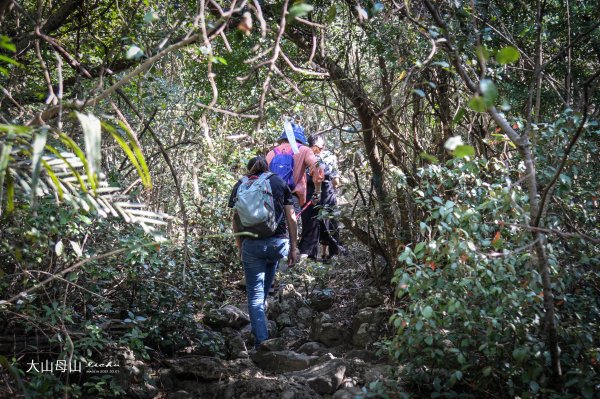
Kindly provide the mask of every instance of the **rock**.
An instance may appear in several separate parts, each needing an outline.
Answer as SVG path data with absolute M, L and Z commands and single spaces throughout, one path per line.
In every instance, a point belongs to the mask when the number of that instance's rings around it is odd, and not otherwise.
M 359 388 L 355 387 L 348 387 L 340 389 L 333 394 L 332 399 L 354 399 L 358 397 L 364 397 L 365 393 Z
M 228 354 L 228 359 L 246 358 L 249 356 L 248 351 L 243 338 L 242 338 L 241 334 L 237 334 L 232 336 L 227 342 Z
M 306 342 L 297 349 L 297 352 L 313 356 L 319 356 L 327 352 L 327 347 L 323 344 L 319 342 Z
M 281 313 L 276 319 L 277 324 L 280 326 L 285 327 L 289 327 L 294 325 L 290 316 L 288 313 Z
M 172 391 L 175 383 L 173 374 L 171 369 L 162 368 L 157 371 L 159 385 L 162 389 L 164 391 Z
M 320 394 L 333 394 L 340 385 L 343 380 L 346 369 L 346 365 L 342 359 L 333 359 L 324 363 L 316 365 L 307 370 L 288 374 L 295 379 L 305 380 L 308 385 L 316 392 Z
M 276 399 L 315 399 L 322 398 L 322 396 L 313 391 L 308 385 L 293 381 L 284 381 L 280 379 L 249 379 L 248 380 L 238 379 L 222 387 L 211 395 L 198 396 L 196 397 L 203 398 L 236 399 Z
M 278 327 L 277 323 L 273 320 L 268 320 L 267 323 L 267 327 L 270 339 L 278 336 Z
M 377 327 L 373 324 L 367 323 L 362 323 L 352 338 L 352 342 L 354 346 L 363 348 L 377 341 L 378 337 L 378 331 Z
M 204 322 L 209 325 L 219 328 L 227 327 L 240 328 L 248 324 L 250 321 L 248 314 L 235 306 L 231 305 L 227 305 L 219 309 L 211 309 L 208 314 L 204 318 Z
M 311 308 L 317 311 L 323 311 L 328 309 L 334 304 L 335 298 L 333 291 L 330 289 L 326 289 L 324 290 L 316 290 L 312 292 L 309 296 L 309 303 Z
M 313 314 L 314 314 L 313 310 L 309 307 L 305 306 L 299 308 L 296 314 L 297 318 L 302 321 L 308 324 L 312 321 Z
M 268 352 L 269 351 L 282 351 L 287 349 L 286 342 L 287 341 L 283 338 L 272 338 L 274 339 L 269 339 L 262 342 L 259 346 L 258 351 Z
M 355 334 L 363 323 L 368 323 L 376 325 L 378 329 L 383 329 L 387 323 L 390 315 L 390 310 L 382 308 L 378 308 L 366 307 L 367 308 L 360 309 L 354 317 L 352 323 L 352 330 Z
M 178 358 L 165 360 L 165 362 L 172 370 L 175 377 L 179 379 L 197 379 L 205 381 L 210 381 L 223 379 L 228 373 L 224 362 L 218 359 L 210 357 L 192 355 Z
M 362 349 L 356 349 L 350 351 L 346 353 L 344 357 L 347 359 L 359 359 L 365 362 L 374 362 L 378 360 L 378 359 L 374 352 Z
M 254 362 L 262 369 L 273 372 L 286 372 L 302 370 L 307 368 L 314 364 L 319 359 L 315 356 L 309 356 L 288 350 L 270 352 L 264 351 L 256 351 L 251 357 Z
M 304 334 L 302 330 L 298 328 L 294 327 L 285 327 L 281 332 L 281 337 L 285 339 L 286 341 L 291 342 L 295 341 L 301 338 Z
M 328 346 L 336 346 L 348 342 L 349 336 L 347 329 L 339 324 L 334 322 L 332 318 L 327 313 L 323 313 L 314 319 L 311 328 L 310 334 L 309 336 L 311 340 L 318 341 Z
M 194 338 L 194 344 L 183 348 L 177 351 L 177 355 L 191 355 L 212 356 L 216 356 L 226 352 L 227 348 L 226 341 L 222 334 L 202 328 L 200 328 Z
M 127 396 L 131 398 L 138 399 L 151 399 L 156 397 L 159 392 L 156 386 L 147 381 L 142 382 L 144 383 L 131 385 L 127 391 Z
M 363 290 L 358 292 L 356 300 L 356 304 L 359 310 L 368 307 L 375 307 L 379 306 L 383 304 L 385 299 L 384 295 L 378 291 L 375 287 L 368 287 Z

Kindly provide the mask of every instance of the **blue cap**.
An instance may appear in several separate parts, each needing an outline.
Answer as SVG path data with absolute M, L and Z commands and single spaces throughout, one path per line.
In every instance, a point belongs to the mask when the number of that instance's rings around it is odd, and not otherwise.
M 292 128 L 296 141 L 302 144 L 307 145 L 308 145 L 308 143 L 305 137 L 305 132 L 303 127 L 294 123 L 291 123 Z M 278 139 L 278 141 L 283 140 L 287 140 L 287 136 L 284 129 L 281 135 Z

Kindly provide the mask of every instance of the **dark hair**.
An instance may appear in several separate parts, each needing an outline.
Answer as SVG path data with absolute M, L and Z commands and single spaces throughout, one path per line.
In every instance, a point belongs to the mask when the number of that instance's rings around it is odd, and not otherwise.
M 256 175 L 261 173 L 266 172 L 270 169 L 266 160 L 263 156 L 257 156 L 249 160 L 247 165 L 248 173 L 248 175 Z
M 321 140 L 325 141 L 324 135 L 322 134 L 311 134 L 308 139 L 308 143 L 309 147 L 310 147 L 314 146 L 317 141 Z

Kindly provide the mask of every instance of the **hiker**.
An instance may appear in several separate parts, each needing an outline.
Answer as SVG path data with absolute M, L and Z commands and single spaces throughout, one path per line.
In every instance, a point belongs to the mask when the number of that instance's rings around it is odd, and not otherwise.
M 288 256 L 288 266 L 292 267 L 296 262 L 297 224 L 292 201 L 292 194 L 287 184 L 278 176 L 270 172 L 265 157 L 254 157 L 247 163 L 248 173 L 234 185 L 229 201 L 228 206 L 235 209 L 232 222 L 233 233 L 244 232 L 253 233 L 256 237 L 242 237 L 236 234 L 236 244 L 244 269 L 249 313 L 252 331 L 255 337 L 255 349 L 268 337 L 267 321 L 265 311 L 265 302 L 281 258 Z
M 307 196 L 307 175 L 306 171 L 308 168 L 308 175 L 312 177 L 314 185 L 318 188 L 316 191 L 317 197 L 324 177 L 324 171 L 318 164 L 317 159 L 308 144 L 305 136 L 303 127 L 294 123 L 286 122 L 284 130 L 278 140 L 278 145 L 266 155 L 266 159 L 269 164 L 270 170 L 279 175 L 288 184 L 293 195 L 294 205 L 296 213 L 300 212 L 302 207 L 311 198 Z M 318 198 L 314 197 L 314 202 L 318 202 Z
M 336 255 L 345 253 L 345 249 L 340 245 L 338 223 L 333 217 L 333 211 L 337 204 L 336 191 L 340 184 L 336 155 L 324 149 L 325 141 L 323 135 L 310 135 L 308 142 L 324 171 L 324 180 L 321 185 L 320 202 L 308 206 L 301 215 L 303 228 L 303 233 L 299 245 L 300 254 L 301 258 L 306 257 L 317 260 L 319 243 L 322 245 L 322 260 L 327 260 Z M 310 175 L 307 175 L 307 196 L 312 196 L 314 192 L 318 190 Z M 319 209 L 324 209 L 328 214 L 319 220 Z

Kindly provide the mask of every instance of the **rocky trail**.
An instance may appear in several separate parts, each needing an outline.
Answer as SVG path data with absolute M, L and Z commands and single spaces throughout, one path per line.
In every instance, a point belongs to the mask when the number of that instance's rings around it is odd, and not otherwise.
M 389 378 L 390 371 L 384 356 L 378 356 L 374 344 L 385 332 L 390 313 L 389 305 L 384 303 L 385 295 L 373 286 L 359 287 L 357 282 L 349 289 L 347 282 L 334 288 L 306 290 L 288 282 L 284 278 L 275 294 L 269 296 L 267 310 L 270 338 L 256 350 L 251 350 L 253 343 L 246 303 L 232 303 L 210 310 L 199 323 L 211 338 L 211 342 L 221 342 L 223 345 L 203 345 L 190 348 L 150 365 L 130 356 L 123 356 L 121 379 L 125 383 L 128 396 L 142 399 L 157 398 L 179 399 L 198 398 L 277 398 L 294 399 L 317 398 L 348 398 L 367 397 L 368 384 Z M 339 274 L 338 265 L 329 270 L 330 275 Z

